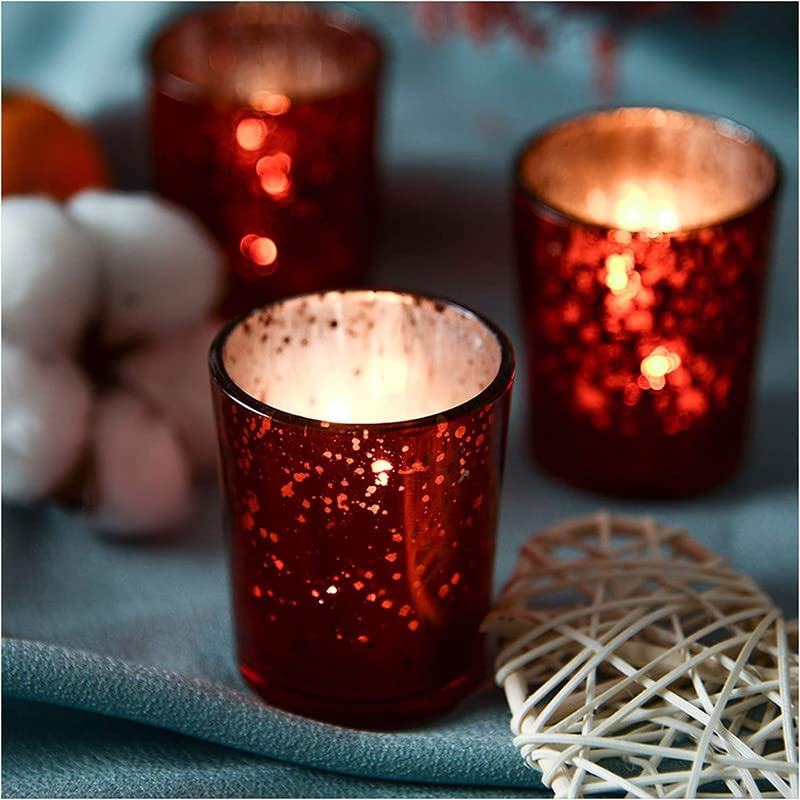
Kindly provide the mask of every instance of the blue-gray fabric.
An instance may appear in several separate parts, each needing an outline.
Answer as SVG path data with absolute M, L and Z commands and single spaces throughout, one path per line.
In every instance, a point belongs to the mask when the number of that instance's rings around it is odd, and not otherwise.
M 757 130 L 773 145 L 783 163 L 784 177 L 750 451 L 741 472 L 728 485 L 701 498 L 672 503 L 613 502 L 551 482 L 531 465 L 525 446 L 525 373 L 508 216 L 510 157 L 532 129 L 601 103 L 593 88 L 590 25 L 576 16 L 545 58 L 533 58 L 509 41 L 478 48 L 462 40 L 429 45 L 414 32 L 406 5 L 377 3 L 358 7 L 385 36 L 391 52 L 384 117 L 384 223 L 372 281 L 451 296 L 497 320 L 516 343 L 521 366 L 512 411 L 496 570 L 497 587 L 509 576 L 519 546 L 535 528 L 604 506 L 622 513 L 648 513 L 685 527 L 763 585 L 792 617 L 797 609 L 797 11 L 791 4 L 734 5 L 718 27 L 698 26 L 676 17 L 630 35 L 622 53 L 618 102 L 686 107 L 733 117 Z M 266 707 L 244 687 L 233 662 L 224 550 L 216 489 L 204 486 L 191 524 L 170 538 L 142 545 L 99 539 L 83 519 L 51 507 L 3 508 L 3 794 L 9 796 L 534 796 L 541 792 L 538 775 L 523 767 L 512 745 L 503 695 L 489 684 L 462 706 L 438 721 L 401 733 L 367 733 L 322 725 Z M 108 150 L 118 185 L 132 188 L 148 185 L 144 44 L 166 19 L 188 11 L 187 3 L 2 3 L 4 87 L 25 85 L 54 98 L 62 107 L 96 125 Z
M 171 732 L 85 712 L 66 710 L 54 706 L 8 700 L 4 707 L 4 795 L 24 797 L 142 797 L 165 796 L 188 797 L 478 797 L 517 797 L 550 796 L 538 790 L 374 780 L 366 778 L 356 780 L 330 771 L 299 767 L 178 735 Z M 130 780 L 130 769 L 136 769 L 136 780 Z
M 455 794 L 468 794 L 471 786 L 541 788 L 536 774 L 524 768 L 512 745 L 502 696 L 488 684 L 459 710 L 417 730 L 387 733 L 364 732 L 321 724 L 268 707 L 244 687 L 233 660 L 223 548 L 219 536 L 219 510 L 210 490 L 208 508 L 202 508 L 194 537 L 181 536 L 150 546 L 113 544 L 100 539 L 81 521 L 53 509 L 5 510 L 3 522 L 4 605 L 3 694 L 21 700 L 55 704 L 141 722 L 291 764 L 369 778 L 463 786 Z M 265 782 L 276 781 L 273 763 L 265 762 Z M 4 753 L 4 769 L 17 761 L 13 751 Z M 309 786 L 314 787 L 318 773 L 311 771 Z

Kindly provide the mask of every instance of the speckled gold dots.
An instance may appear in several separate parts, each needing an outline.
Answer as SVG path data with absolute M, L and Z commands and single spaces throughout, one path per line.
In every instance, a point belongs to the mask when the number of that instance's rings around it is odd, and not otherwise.
M 228 382 L 216 380 L 215 400 L 221 441 L 223 476 L 230 514 L 233 581 L 239 656 L 245 676 L 260 675 L 256 688 L 267 698 L 296 709 L 306 696 L 318 697 L 315 714 L 324 716 L 330 703 L 343 718 L 374 702 L 402 716 L 449 704 L 476 680 L 483 662 L 478 624 L 489 602 L 498 498 L 514 357 L 505 338 L 488 324 L 457 306 L 395 292 L 329 292 L 286 301 L 252 314 L 217 342 L 218 365 Z

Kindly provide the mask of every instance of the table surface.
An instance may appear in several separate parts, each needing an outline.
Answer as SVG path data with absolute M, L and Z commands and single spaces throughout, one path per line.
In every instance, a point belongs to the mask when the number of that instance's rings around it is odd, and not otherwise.
M 757 580 L 792 617 L 797 614 L 797 217 L 797 8 L 788 4 L 735 5 L 719 26 L 703 26 L 678 15 L 630 33 L 618 64 L 621 84 L 613 103 L 684 107 L 729 116 L 755 129 L 776 149 L 784 171 L 750 448 L 742 471 L 724 487 L 694 500 L 649 504 L 614 500 L 571 489 L 539 473 L 526 454 L 525 377 L 510 236 L 510 162 L 521 142 L 533 131 L 559 118 L 604 104 L 593 86 L 592 22 L 576 15 L 563 27 L 550 52 L 535 58 L 508 40 L 479 47 L 460 38 L 430 45 L 415 32 L 405 4 L 355 4 L 386 38 L 391 50 L 383 122 L 384 208 L 381 243 L 372 277 L 375 282 L 442 294 L 476 308 L 502 325 L 517 346 L 520 368 L 512 411 L 496 570 L 497 587 L 509 576 L 519 546 L 531 532 L 565 517 L 604 508 L 621 513 L 645 513 L 682 526 Z M 107 147 L 119 186 L 138 189 L 148 184 L 145 102 L 147 41 L 166 20 L 187 11 L 187 3 L 3 3 L 3 87 L 30 86 L 96 126 Z M 56 541 L 68 534 L 78 542 L 92 536 L 81 521 L 45 510 L 26 512 L 5 509 L 4 514 L 4 631 L 7 635 L 97 649 L 97 639 L 74 625 L 82 593 L 96 589 L 90 563 L 63 583 L 69 592 L 55 609 L 26 589 L 21 559 L 31 542 Z M 226 591 L 214 491 L 211 487 L 177 556 L 206 573 L 214 596 Z M 9 722 L 22 760 L 42 758 L 47 746 Z M 164 556 L 153 551 L 104 543 L 90 548 L 116 548 L 116 558 L 148 563 Z M 108 634 L 107 653 L 148 662 Z M 125 584 L 114 599 L 123 610 L 133 588 Z M 124 748 L 115 756 L 122 764 L 136 756 Z M 47 794 L 47 782 L 37 786 L 38 794 Z M 389 792 L 370 786 L 373 797 Z M 42 595 L 55 602 L 52 590 Z

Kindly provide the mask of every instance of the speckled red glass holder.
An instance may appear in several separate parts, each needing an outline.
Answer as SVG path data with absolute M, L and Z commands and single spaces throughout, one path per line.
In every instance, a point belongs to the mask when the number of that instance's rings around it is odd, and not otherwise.
M 331 423 L 297 416 L 262 403 L 235 384 L 225 367 L 225 343 L 238 327 L 256 339 L 287 332 L 270 327 L 269 307 L 226 326 L 212 347 L 211 368 L 231 550 L 232 584 L 239 665 L 248 683 L 270 703 L 315 718 L 358 727 L 387 728 L 410 724 L 451 707 L 475 685 L 484 669 L 484 642 L 478 628 L 490 601 L 496 527 L 514 355 L 504 335 L 490 326 L 502 349 L 502 363 L 492 383 L 471 400 L 422 419 L 374 424 Z M 320 323 L 313 298 L 307 328 Z M 435 313 L 433 301 L 417 298 Z M 353 335 L 355 352 L 364 345 Z
M 626 231 L 591 223 L 552 206 L 525 184 L 520 175 L 521 160 L 538 139 L 527 145 L 517 166 L 514 206 L 517 251 L 528 364 L 531 442 L 536 461 L 549 472 L 579 487 L 630 497 L 675 497 L 703 491 L 725 480 L 737 469 L 742 456 L 751 400 L 777 177 L 762 199 L 733 218 L 694 229 L 656 234 Z
M 152 50 L 152 150 L 156 191 L 194 212 L 222 244 L 228 259 L 227 289 L 220 311 L 225 317 L 240 313 L 279 297 L 341 285 L 357 285 L 364 280 L 372 252 L 376 222 L 376 134 L 382 54 L 380 44 L 371 33 L 351 20 L 317 11 L 294 9 L 285 10 L 280 4 L 232 3 L 221 9 L 199 12 L 180 20 L 160 35 Z M 273 38 L 288 12 L 292 25 L 309 25 L 325 46 L 340 48 L 337 56 L 352 74 L 336 91 L 257 92 L 245 99 L 230 86 L 207 87 L 194 78 L 195 62 L 201 58 L 227 64 L 245 48 L 258 47 L 260 26 Z M 332 45 L 325 43 L 333 30 L 338 38 Z

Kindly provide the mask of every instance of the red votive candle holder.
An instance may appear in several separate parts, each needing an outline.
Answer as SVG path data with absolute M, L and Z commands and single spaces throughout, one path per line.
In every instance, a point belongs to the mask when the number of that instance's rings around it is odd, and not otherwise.
M 484 642 L 478 628 L 490 602 L 496 527 L 514 361 L 508 338 L 489 321 L 453 303 L 394 291 L 348 290 L 301 296 L 278 302 L 229 323 L 214 341 L 210 360 L 230 542 L 233 600 L 239 665 L 244 678 L 267 702 L 308 716 L 352 726 L 384 729 L 409 724 L 451 707 L 474 686 L 484 671 Z
M 528 142 L 516 164 L 514 201 L 516 240 L 529 372 L 531 437 L 534 456 L 544 469 L 578 486 L 624 496 L 673 497 L 700 492 L 728 478 L 740 463 L 749 413 L 774 204 L 779 172 L 775 157 L 748 130 L 730 121 L 659 108 L 624 108 L 582 116 L 559 125 Z
M 364 278 L 372 250 L 376 217 L 376 129 L 382 48 L 373 34 L 349 17 L 296 4 L 264 3 L 232 3 L 180 19 L 159 36 L 152 49 L 152 135 L 155 185 L 161 195 L 193 211 L 218 239 L 228 253 L 228 289 L 220 311 L 230 316 L 288 294 L 361 283 Z

